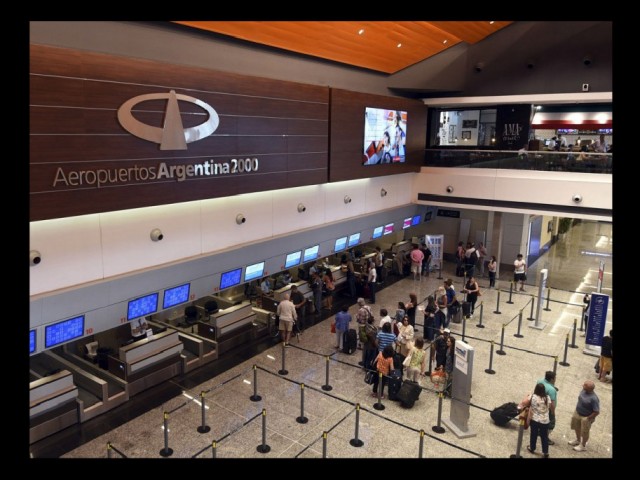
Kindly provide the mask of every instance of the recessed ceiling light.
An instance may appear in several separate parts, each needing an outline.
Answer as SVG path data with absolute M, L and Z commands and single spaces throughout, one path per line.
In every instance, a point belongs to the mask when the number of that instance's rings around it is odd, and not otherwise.
M 448 42 L 448 41 L 446 38 L 443 42 L 443 44 L 447 44 Z
M 492 25 L 496 22 L 494 21 L 491 21 L 489 22 L 491 26 Z
M 364 29 L 360 29 L 358 32 L 359 35 L 362 35 L 363 34 L 365 30 Z
M 397 44 L 397 48 L 399 48 L 403 45 L 400 43 L 399 43 Z

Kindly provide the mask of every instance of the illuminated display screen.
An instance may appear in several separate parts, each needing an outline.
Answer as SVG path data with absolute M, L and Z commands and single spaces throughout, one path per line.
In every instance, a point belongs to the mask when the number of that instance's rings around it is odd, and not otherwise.
M 127 320 L 129 321 L 141 317 L 157 312 L 158 301 L 159 293 L 153 293 L 148 295 L 129 301 L 128 306 Z
M 405 218 L 403 221 L 403 227 L 401 228 L 405 229 L 411 227 L 412 223 L 412 219 L 410 216 L 409 218 Z
M 411 225 L 414 226 L 420 224 L 421 220 L 421 215 L 416 215 L 412 218 L 412 222 Z
M 393 233 L 394 229 L 394 223 L 390 223 L 384 226 L 384 228 L 383 235 L 387 235 Z
M 334 251 L 337 252 L 342 250 L 346 248 L 347 242 L 347 236 L 339 238 L 335 241 Z
M 54 324 L 45 327 L 45 348 L 49 348 L 54 346 L 74 339 L 83 336 L 84 328 L 84 315 L 77 317 Z
M 185 284 L 171 288 L 164 291 L 163 304 L 163 309 L 167 309 L 179 304 L 187 302 L 189 298 L 190 283 Z
M 374 229 L 372 237 L 374 239 L 381 237 L 383 233 L 383 226 L 379 226 Z
M 318 256 L 319 249 L 319 245 L 315 245 L 304 250 L 303 261 L 303 262 L 307 262 L 316 259 Z
M 29 353 L 33 353 L 35 351 L 36 347 L 36 330 L 30 330 L 29 333 Z
M 359 233 L 355 233 L 349 236 L 348 247 L 351 247 L 357 245 L 360 241 L 360 233 L 358 232 Z
M 365 107 L 365 114 L 364 137 L 364 147 L 362 161 L 364 165 L 390 164 L 405 163 L 405 147 L 407 127 L 407 111 L 393 110 Z
M 220 290 L 225 289 L 237 285 L 241 282 L 241 278 L 242 268 L 237 269 L 221 274 L 220 286 Z
M 249 281 L 263 276 L 265 261 L 247 266 L 245 270 L 245 281 Z
M 294 252 L 287 254 L 285 264 L 285 268 L 291 268 L 291 267 L 299 265 L 301 257 L 301 251 L 296 251 L 298 252 Z

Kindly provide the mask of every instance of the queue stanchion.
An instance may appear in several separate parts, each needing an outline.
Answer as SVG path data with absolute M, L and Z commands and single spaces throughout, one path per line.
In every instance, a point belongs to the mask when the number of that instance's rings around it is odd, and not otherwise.
M 551 311 L 550 306 L 549 308 L 550 296 L 551 288 L 549 287 L 547 292 L 546 305 L 544 309 L 544 311 Z
M 554 359 L 553 369 L 552 370 L 554 374 L 554 377 L 557 373 L 558 357 L 559 356 L 555 356 Z
M 379 376 L 378 379 L 379 379 L 377 391 L 377 402 L 373 405 L 374 409 L 379 410 L 384 410 L 385 408 L 386 407 L 382 404 L 381 399 L 382 394 L 381 394 L 383 386 L 383 376 L 382 372 L 379 372 Z
M 360 405 L 358 402 L 355 406 L 356 410 L 355 427 L 355 434 L 354 438 L 349 441 L 350 445 L 356 447 L 361 447 L 365 444 L 364 443 L 363 441 L 359 439 L 359 431 L 360 409 Z
M 266 409 L 262 408 L 262 443 L 256 448 L 259 453 L 267 454 L 271 449 L 270 446 L 266 444 Z
M 464 314 L 463 316 L 462 333 L 462 341 L 465 342 L 466 323 L 467 318 Z
M 424 439 L 424 435 L 425 433 L 423 429 L 421 429 L 419 433 L 420 437 L 419 438 L 419 458 L 422 459 L 423 457 Z
M 327 431 L 323 431 L 322 438 L 323 439 L 322 456 L 323 459 L 327 458 L 327 437 L 328 433 Z
M 511 281 L 510 284 L 509 294 L 509 298 L 507 302 L 505 303 L 509 304 L 513 304 L 514 302 L 512 301 L 513 285 L 513 281 Z
M 437 425 L 433 426 L 431 430 L 437 433 L 441 434 L 445 432 L 445 428 L 441 426 L 442 408 L 442 405 L 444 394 L 443 392 L 439 392 L 438 397 L 438 408 L 437 421 Z
M 278 371 L 278 374 L 283 375 L 287 375 L 288 373 L 288 369 L 287 371 L 285 367 L 286 355 L 286 347 L 284 342 L 282 342 L 282 366 L 281 370 Z
M 438 270 L 439 274 L 437 278 L 438 279 L 443 279 L 442 274 L 441 276 L 442 270 L 442 261 L 440 261 L 439 269 Z
M 534 314 L 534 310 L 535 296 L 533 295 L 531 295 L 531 303 L 530 316 L 526 319 L 531 321 L 534 320 L 535 320 Z
M 305 424 L 308 422 L 308 418 L 304 415 L 304 384 L 302 383 L 301 382 L 300 387 L 301 402 L 300 411 L 300 416 L 296 418 L 296 422 L 301 424 Z
M 330 357 L 326 355 L 326 363 L 325 374 L 326 380 L 325 384 L 321 386 L 322 390 L 327 391 L 331 391 L 333 387 L 329 384 L 329 365 Z
M 522 338 L 523 338 L 523 335 L 521 333 L 521 327 L 523 312 L 522 310 L 519 311 L 518 322 L 517 333 L 513 335 L 515 336 L 513 337 Z
M 206 419 L 205 392 L 201 391 L 200 395 L 201 403 L 201 417 L 202 421 L 201 426 L 197 427 L 197 431 L 202 434 L 208 432 L 212 429 L 207 425 L 206 424 Z
M 502 327 L 501 332 L 501 336 L 500 347 L 496 352 L 496 354 L 501 355 L 506 355 L 506 353 L 503 349 L 504 341 L 504 337 L 506 324 L 503 324 Z
M 564 366 L 570 366 L 570 363 L 567 362 L 568 349 L 569 335 L 567 332 L 565 340 L 564 352 L 564 356 L 563 361 L 559 362 L 559 365 Z
M 257 367 L 254 363 L 253 368 L 253 380 L 254 392 L 252 396 L 250 396 L 250 400 L 254 402 L 260 401 L 262 398 L 257 392 Z
M 214 439 L 214 441 L 212 441 L 212 457 L 213 459 L 217 458 L 217 443 Z
M 107 458 L 110 459 L 112 458 L 112 449 L 111 442 L 107 442 Z
M 483 316 L 483 301 L 482 303 L 481 301 L 480 306 L 479 323 L 477 324 L 476 325 L 477 328 L 484 328 L 486 327 L 482 324 Z
M 163 420 L 164 442 L 164 448 L 159 451 L 160 455 L 164 457 L 170 457 L 173 453 L 173 449 L 169 448 L 169 439 L 168 435 L 169 431 L 168 426 L 169 413 L 165 411 L 163 414 Z
M 568 346 L 571 348 L 578 348 L 578 347 L 575 342 L 576 340 L 577 321 L 578 320 L 574 318 L 573 326 L 572 331 L 572 343 Z
M 497 297 L 496 310 L 492 313 L 496 314 L 500 314 L 503 313 L 499 310 L 500 300 L 501 291 L 498 288 L 497 293 Z
M 490 351 L 489 368 L 485 369 L 485 373 L 491 374 L 495 374 L 496 372 L 492 368 L 493 359 L 494 351 L 494 341 L 492 340 L 491 342 Z
M 517 442 L 516 450 L 515 454 L 510 455 L 510 458 L 522 458 L 521 451 L 523 439 L 524 429 L 524 424 L 525 420 L 520 418 L 519 422 L 519 426 Z
M 583 307 L 583 311 L 581 317 L 580 327 L 579 329 L 582 333 L 585 329 L 585 320 L 584 322 L 585 318 L 586 307 Z

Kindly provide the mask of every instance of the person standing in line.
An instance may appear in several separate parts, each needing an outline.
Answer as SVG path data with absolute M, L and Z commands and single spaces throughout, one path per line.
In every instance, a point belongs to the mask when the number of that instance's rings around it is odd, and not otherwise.
M 406 357 L 409 353 L 413 347 L 414 330 L 412 326 L 408 323 L 408 317 L 405 316 L 403 319 L 401 324 L 398 328 L 398 334 L 396 342 L 400 348 L 400 353 Z
M 485 267 L 484 260 L 487 255 L 487 250 L 483 242 L 479 242 L 479 245 L 477 249 L 478 260 L 480 272 L 480 277 L 484 277 L 485 273 Z
M 341 271 L 346 274 L 346 279 L 349 286 L 349 291 L 351 298 L 356 298 L 356 286 L 355 271 L 353 263 L 347 256 L 346 254 L 343 254 L 341 258 Z
M 556 374 L 552 371 L 545 371 L 545 377 L 537 382 L 537 384 L 544 384 L 546 394 L 548 395 L 552 402 L 554 407 L 549 413 L 548 435 L 550 435 L 555 427 L 556 421 L 555 414 L 555 410 L 557 407 L 557 393 L 558 389 L 555 385 Z M 554 445 L 555 443 L 552 439 L 548 438 L 548 445 Z
M 380 321 L 378 327 L 380 329 L 382 329 L 385 323 L 390 323 L 388 324 L 392 325 L 392 320 L 390 316 L 388 314 L 388 310 L 384 308 L 381 308 L 379 314 L 380 312 Z
M 299 320 L 299 330 L 302 331 L 305 317 L 306 298 L 298 291 L 297 285 L 293 284 L 291 288 L 290 298 L 296 310 L 297 316 Z
M 377 397 L 379 378 L 379 372 L 383 375 L 382 379 L 381 392 L 380 398 L 384 398 L 384 388 L 388 381 L 389 374 L 393 368 L 393 361 L 394 351 L 392 345 L 388 345 L 381 351 L 380 351 L 375 361 L 378 374 L 374 375 L 373 380 L 373 390 L 371 396 L 373 397 Z
M 316 312 L 316 314 L 321 314 L 322 308 L 322 281 L 317 271 L 314 271 L 311 275 L 310 286 L 313 293 L 314 300 Z
M 294 304 L 288 299 L 290 298 L 289 293 L 285 293 L 277 308 L 277 314 L 279 317 L 279 328 L 283 342 L 288 347 L 291 334 L 293 328 L 293 324 L 297 318 L 296 310 Z
M 543 384 L 538 383 L 535 388 L 533 393 L 530 398 L 530 408 L 529 412 L 530 418 L 530 444 L 526 447 L 530 453 L 534 453 L 536 448 L 537 438 L 540 435 L 542 446 L 542 451 L 544 458 L 549 458 L 548 447 L 548 436 L 549 414 L 554 409 L 554 405 L 547 393 Z
M 422 263 L 424 259 L 424 255 L 417 244 L 412 244 L 412 250 L 410 254 L 411 260 L 411 271 L 413 275 L 414 280 L 421 280 Z
M 370 291 L 370 303 L 375 305 L 375 295 L 377 275 L 374 262 L 369 258 L 368 265 L 368 277 L 367 279 Z
M 348 312 L 349 306 L 345 304 L 342 308 L 340 312 L 337 313 L 335 317 L 336 333 L 336 349 L 342 350 L 343 346 L 344 334 L 349 330 L 349 326 L 352 319 L 352 315 Z
M 608 336 L 604 336 L 602 340 L 601 347 L 601 355 L 599 361 L 599 377 L 598 377 L 601 382 L 606 382 L 606 375 L 612 371 L 612 353 L 613 343 L 612 345 L 613 330 L 611 329 Z
M 446 322 L 445 327 L 448 327 L 454 314 L 457 313 L 456 308 L 454 305 L 456 297 L 456 293 L 455 289 L 453 285 L 453 280 L 449 278 L 444 281 L 445 290 L 446 292 L 447 301 L 446 308 L 447 306 Z
M 408 318 L 409 324 L 415 329 L 415 320 L 418 302 L 416 293 L 409 293 L 410 300 L 405 306 L 406 314 Z
M 526 263 L 523 259 L 523 256 L 520 252 L 514 262 L 514 282 L 517 286 L 518 281 L 520 283 L 520 287 L 519 291 L 525 292 L 524 285 L 526 278 Z
M 323 307 L 331 311 L 333 303 L 333 298 L 335 291 L 335 285 L 333 275 L 330 269 L 327 268 L 322 279 L 326 292 L 326 300 L 327 306 Z
M 444 369 L 446 376 L 446 380 L 445 395 L 452 396 L 452 374 L 455 361 L 455 338 L 449 335 L 448 335 L 446 339 L 446 354 L 445 358 Z
M 446 293 L 444 286 L 440 286 L 437 291 L 435 300 L 438 307 L 435 314 L 435 320 L 433 336 L 435 336 L 436 332 L 443 328 L 447 325 L 447 316 L 448 296 Z
M 495 256 L 492 256 L 490 261 L 489 261 L 487 266 L 489 278 L 489 288 L 495 288 L 495 284 L 497 271 L 497 261 Z
M 480 292 L 478 284 L 474 276 L 470 276 L 466 284 L 464 292 L 468 293 L 467 294 L 467 300 L 470 304 L 470 316 L 473 316 L 474 311 L 478 296 Z
M 576 439 L 568 442 L 568 444 L 574 446 L 575 451 L 581 452 L 586 450 L 586 444 L 589 439 L 589 434 L 591 426 L 597 416 L 600 412 L 599 397 L 594 393 L 595 385 L 593 381 L 588 380 L 583 383 L 583 388 L 579 394 L 575 412 L 573 414 L 571 421 L 571 429 L 575 431 Z
M 427 299 L 427 305 L 424 311 L 424 338 L 431 342 L 434 337 L 436 328 L 435 321 L 435 317 L 438 310 L 434 297 L 431 294 Z
M 426 361 L 427 355 L 424 349 L 424 339 L 421 337 L 417 337 L 414 344 L 409 353 L 408 356 L 409 357 L 407 371 L 407 379 L 417 383 L 420 379 L 420 377 L 424 376 L 426 369 Z
M 426 276 L 427 277 L 429 276 L 431 260 L 432 260 L 432 254 L 431 250 L 427 247 L 426 243 L 422 243 L 421 248 L 424 258 L 422 265 L 422 275 Z
M 376 271 L 376 279 L 378 283 L 382 283 L 382 274 L 383 260 L 383 256 L 380 245 L 375 247 L 376 252 L 374 256 L 374 263 Z

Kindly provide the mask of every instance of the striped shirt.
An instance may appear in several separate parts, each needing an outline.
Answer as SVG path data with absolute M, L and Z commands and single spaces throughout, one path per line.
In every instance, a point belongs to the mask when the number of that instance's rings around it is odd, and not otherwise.
M 379 331 L 376 336 L 378 343 L 378 349 L 380 352 L 388 345 L 393 345 L 396 339 L 396 335 L 392 333 L 386 333 L 382 331 Z

